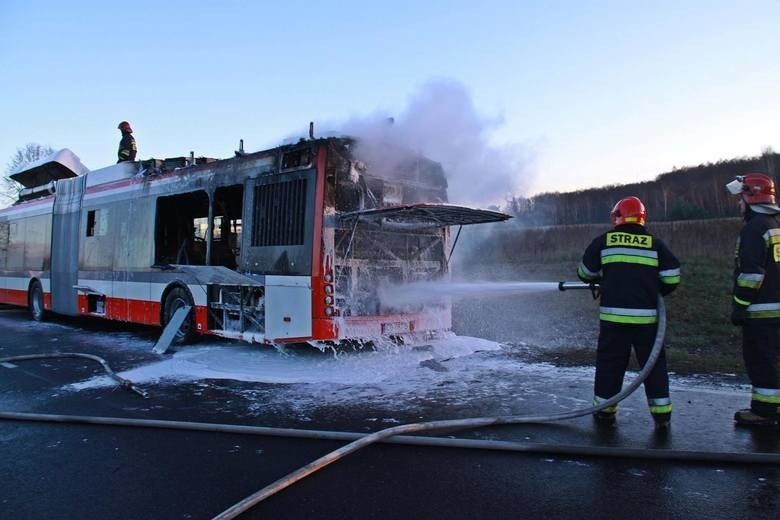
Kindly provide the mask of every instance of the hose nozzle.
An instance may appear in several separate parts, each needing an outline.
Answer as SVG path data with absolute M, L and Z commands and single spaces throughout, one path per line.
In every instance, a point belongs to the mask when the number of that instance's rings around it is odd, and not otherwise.
M 595 287 L 598 287 L 598 284 L 594 283 L 589 283 L 569 281 L 559 281 L 558 287 L 560 291 L 580 289 L 582 290 L 586 289 L 591 290 Z
M 590 290 L 592 295 L 594 299 L 598 299 L 600 295 L 600 284 L 593 282 L 589 283 L 569 281 L 560 281 L 558 285 L 559 291 L 572 290 Z

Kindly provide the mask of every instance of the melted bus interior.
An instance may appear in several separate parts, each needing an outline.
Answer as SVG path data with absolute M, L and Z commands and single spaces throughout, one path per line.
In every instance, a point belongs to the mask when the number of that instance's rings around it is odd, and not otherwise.
M 240 250 L 242 225 L 243 185 L 236 185 L 218 188 L 214 191 L 212 204 L 206 191 L 198 191 L 182 194 L 158 197 L 157 204 L 155 230 L 155 265 L 214 265 L 237 269 Z M 208 229 L 213 230 L 209 238 Z

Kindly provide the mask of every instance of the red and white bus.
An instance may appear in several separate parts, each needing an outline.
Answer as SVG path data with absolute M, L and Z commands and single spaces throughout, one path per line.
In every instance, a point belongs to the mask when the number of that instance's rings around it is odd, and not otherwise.
M 47 312 L 73 316 L 82 315 L 164 327 L 177 309 L 188 304 L 193 309 L 176 335 L 180 343 L 199 333 L 258 342 L 332 342 L 433 332 L 451 328 L 449 303 L 395 308 L 382 302 L 377 290 L 381 285 L 448 279 L 452 244 L 449 226 L 501 221 L 510 217 L 502 213 L 447 204 L 445 175 L 440 165 L 420 156 L 405 160 L 381 176 L 354 156 L 355 141 L 348 138 L 303 139 L 299 143 L 220 160 L 189 157 L 121 163 L 89 172 L 67 149 L 29 165 L 11 177 L 25 187 L 15 205 L 0 211 L 0 303 L 29 307 L 33 318 L 41 321 Z

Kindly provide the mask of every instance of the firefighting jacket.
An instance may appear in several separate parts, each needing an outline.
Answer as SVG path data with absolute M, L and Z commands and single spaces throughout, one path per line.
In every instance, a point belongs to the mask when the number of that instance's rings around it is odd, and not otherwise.
M 676 257 L 661 240 L 647 233 L 644 227 L 636 224 L 624 224 L 595 238 L 587 248 L 578 269 L 578 276 L 583 282 L 600 282 L 600 321 L 625 324 L 653 324 L 657 322 L 657 302 L 659 291 L 663 296 L 673 291 L 680 282 L 680 264 Z
M 129 161 L 134 161 L 137 153 L 136 142 L 132 134 L 123 131 L 118 151 L 118 162 Z
M 751 210 L 737 240 L 733 290 L 733 306 L 739 310 L 745 310 L 747 319 L 759 319 L 763 323 L 780 323 L 780 216 L 756 213 Z

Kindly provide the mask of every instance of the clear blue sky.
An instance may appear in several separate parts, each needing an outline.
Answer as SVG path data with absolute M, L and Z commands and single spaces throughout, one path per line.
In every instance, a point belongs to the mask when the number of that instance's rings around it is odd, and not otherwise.
M 73 150 L 91 170 L 114 163 L 119 136 L 117 122 L 128 119 L 134 128 L 141 158 L 195 154 L 221 158 L 231 155 L 241 137 L 250 152 L 273 146 L 315 121 L 321 130 L 380 113 L 409 118 L 427 91 L 429 103 L 442 97 L 430 85 L 448 84 L 467 96 L 449 109 L 473 112 L 479 123 L 464 128 L 486 147 L 516 152 L 514 188 L 528 194 L 646 180 L 672 168 L 760 153 L 764 147 L 780 148 L 780 1 L 458 1 L 196 1 L 138 1 L 116 2 L 1 0 L 0 11 L 0 166 L 8 162 L 17 147 L 32 142 Z M 429 131 L 447 130 L 452 112 L 437 110 Z

